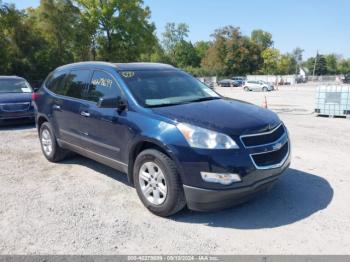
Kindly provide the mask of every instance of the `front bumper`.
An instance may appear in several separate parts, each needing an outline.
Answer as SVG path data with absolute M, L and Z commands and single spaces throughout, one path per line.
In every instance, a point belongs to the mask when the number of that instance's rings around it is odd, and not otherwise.
M 266 169 L 258 169 L 250 167 L 245 170 L 248 172 L 241 176 L 242 181 L 226 186 L 214 183 L 206 183 L 197 179 L 197 185 L 189 184 L 184 183 L 184 191 L 187 203 L 189 209 L 199 211 L 205 211 L 221 209 L 229 207 L 243 203 L 263 192 L 271 188 L 275 183 L 283 172 L 289 167 L 291 158 L 290 151 L 282 166 L 276 168 Z
M 4 112 L 0 111 L 0 123 L 9 123 L 23 121 L 27 121 L 34 122 L 35 118 L 35 114 L 34 109 L 29 109 L 31 110 L 20 112 Z
M 231 207 L 245 202 L 261 193 L 270 189 L 275 183 L 278 179 L 279 175 L 276 175 L 259 181 L 249 186 L 241 187 L 233 189 L 225 190 L 214 190 L 192 187 L 184 185 L 184 190 L 188 208 L 192 210 L 199 211 L 208 211 L 221 209 Z
M 285 133 L 272 143 L 268 143 L 257 146 L 243 146 L 243 139 L 248 140 L 244 135 L 239 141 L 236 139 L 240 144 L 240 149 L 234 150 L 192 150 L 190 149 L 182 154 L 178 154 L 180 161 L 179 168 L 182 181 L 184 185 L 184 191 L 188 206 L 192 210 L 204 211 L 216 209 L 220 209 L 242 203 L 271 187 L 277 180 L 280 175 L 289 167 L 291 159 L 290 145 L 287 132 L 283 132 Z M 235 174 L 240 175 L 241 181 L 226 185 L 204 181 L 201 177 L 200 172 Z M 277 126 L 276 130 L 281 127 Z M 277 162 L 271 161 L 276 160 Z

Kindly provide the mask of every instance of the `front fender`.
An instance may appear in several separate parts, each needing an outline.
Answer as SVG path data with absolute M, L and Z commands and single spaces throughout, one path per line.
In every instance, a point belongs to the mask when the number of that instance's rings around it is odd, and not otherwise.
M 143 132 L 134 136 L 134 137 L 130 142 L 128 146 L 128 177 L 130 182 L 133 183 L 133 170 L 134 162 L 143 145 L 147 145 L 149 147 L 153 147 L 160 150 L 166 154 L 174 161 L 181 177 L 183 173 L 177 157 L 177 150 L 178 146 L 187 146 L 186 142 L 182 135 L 175 125 L 162 121 L 156 121 L 159 123 L 153 123 L 153 125 L 148 123 L 142 128 L 138 128 L 138 130 L 143 130 Z

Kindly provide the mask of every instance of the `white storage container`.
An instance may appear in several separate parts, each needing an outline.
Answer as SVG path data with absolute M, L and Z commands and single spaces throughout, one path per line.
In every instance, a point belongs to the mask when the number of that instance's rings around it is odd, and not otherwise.
M 336 116 L 343 116 L 350 117 L 350 85 L 330 85 L 326 86 L 320 86 L 317 88 L 316 99 L 315 113 L 319 115 L 326 115 L 331 117 Z

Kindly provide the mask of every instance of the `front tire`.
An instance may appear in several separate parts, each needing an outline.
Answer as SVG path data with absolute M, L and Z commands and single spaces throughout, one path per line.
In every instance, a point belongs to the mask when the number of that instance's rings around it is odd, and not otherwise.
M 51 124 L 47 122 L 46 122 L 42 124 L 40 128 L 39 135 L 42 151 L 47 160 L 51 162 L 57 162 L 62 160 L 67 156 L 68 152 L 60 147 L 58 144 L 52 128 Z
M 249 91 L 249 89 L 246 85 L 244 88 L 244 91 Z
M 165 217 L 176 213 L 183 209 L 186 204 L 183 188 L 183 185 L 181 181 L 174 162 L 165 154 L 157 150 L 151 149 L 147 149 L 139 154 L 135 160 L 134 169 L 134 182 L 139 197 L 143 204 L 153 213 L 159 216 Z
M 263 87 L 262 90 L 263 92 L 267 92 L 268 91 L 267 87 Z

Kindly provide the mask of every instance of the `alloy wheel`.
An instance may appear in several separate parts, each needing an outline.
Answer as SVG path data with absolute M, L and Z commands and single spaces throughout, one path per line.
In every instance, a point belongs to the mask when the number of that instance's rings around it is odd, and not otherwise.
M 52 140 L 50 132 L 46 129 L 45 128 L 42 132 L 41 137 L 41 142 L 43 149 L 44 153 L 48 156 L 52 153 Z
M 156 163 L 152 162 L 145 162 L 141 167 L 139 171 L 139 182 L 142 193 L 147 200 L 154 205 L 161 205 L 165 200 L 167 196 L 167 186 L 166 182 L 165 177 L 162 170 Z

